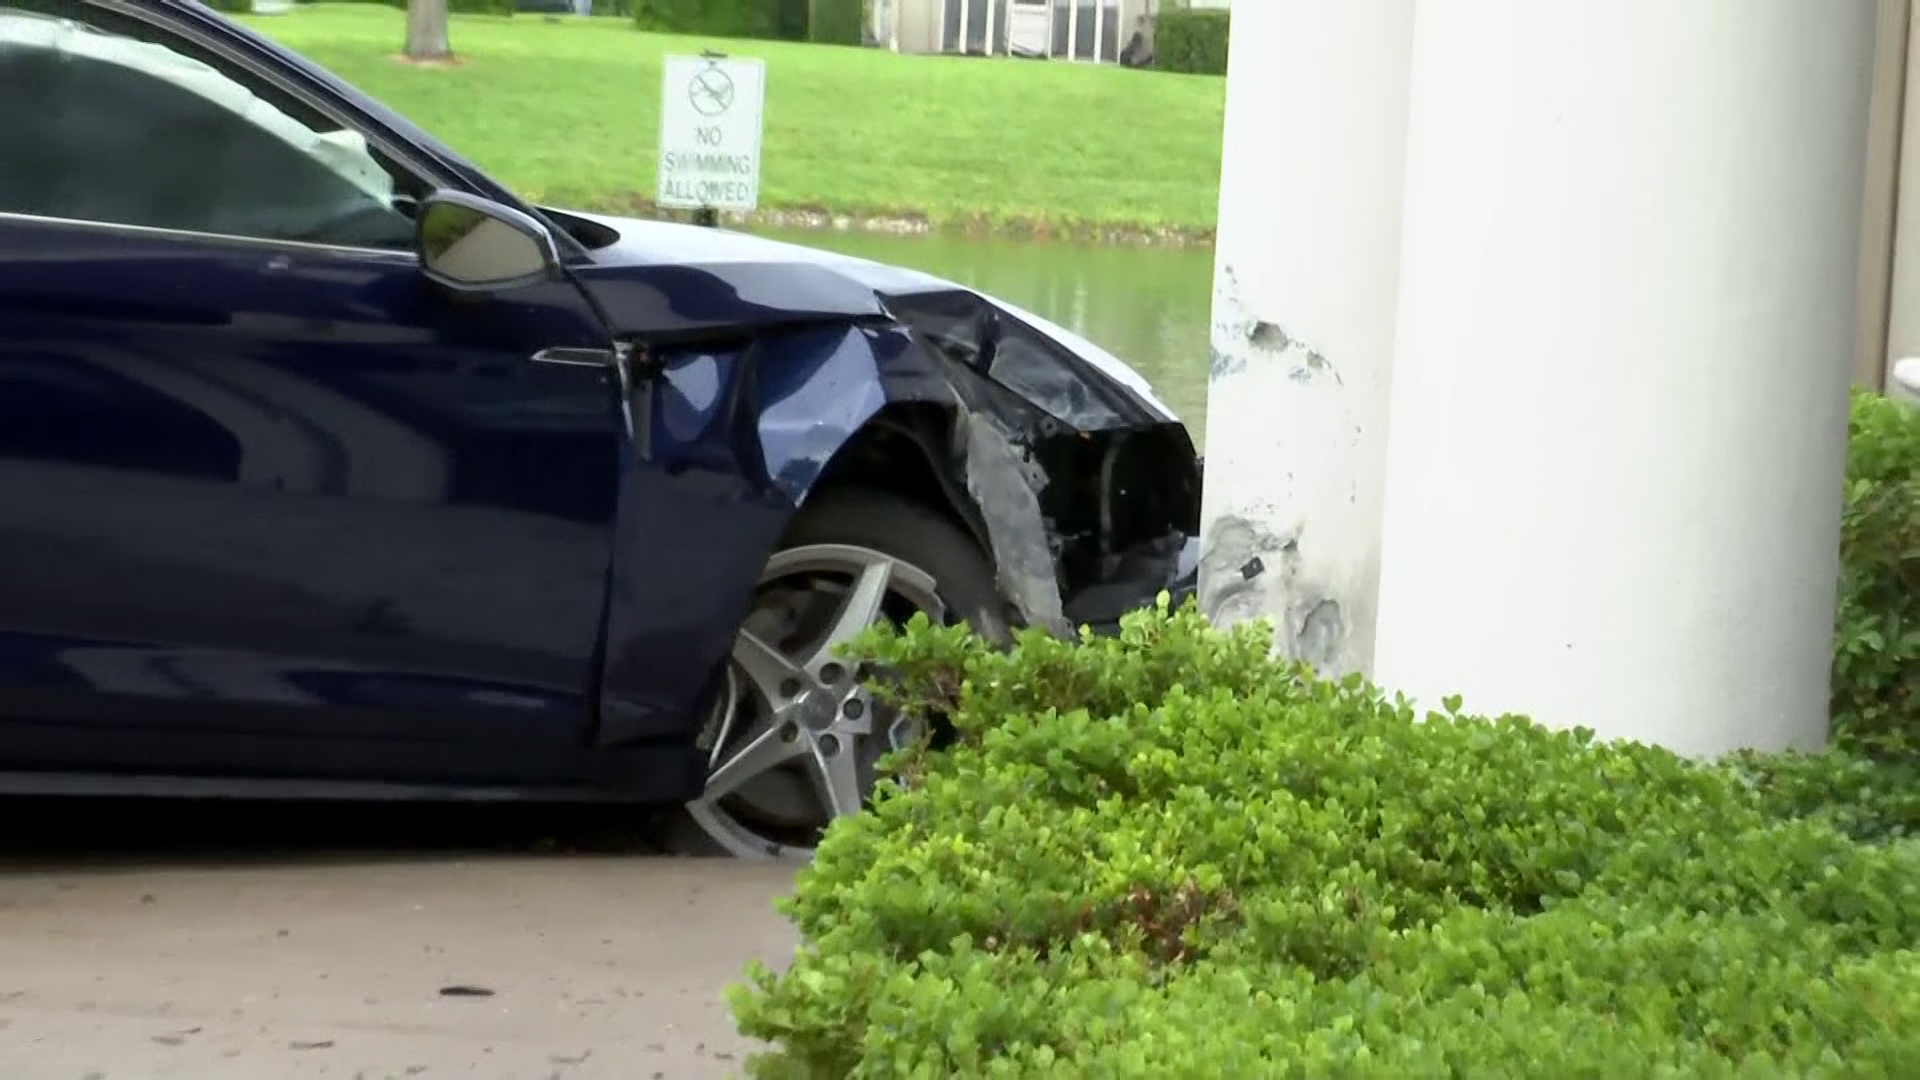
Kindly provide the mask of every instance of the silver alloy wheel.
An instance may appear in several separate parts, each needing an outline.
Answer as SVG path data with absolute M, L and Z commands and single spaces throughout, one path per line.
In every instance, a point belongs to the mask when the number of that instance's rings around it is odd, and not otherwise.
M 916 735 L 898 720 L 877 729 L 874 700 L 855 669 L 835 654 L 838 647 L 883 618 L 899 622 L 918 610 L 940 623 L 946 614 L 933 577 L 921 569 L 866 547 L 821 543 L 776 553 L 761 575 L 755 606 L 737 635 L 721 699 L 702 733 L 701 745 L 709 751 L 710 771 L 704 794 L 686 806 L 689 817 L 728 853 L 740 858 L 810 859 L 814 836 L 834 818 L 859 812 L 873 783 L 873 760 Z

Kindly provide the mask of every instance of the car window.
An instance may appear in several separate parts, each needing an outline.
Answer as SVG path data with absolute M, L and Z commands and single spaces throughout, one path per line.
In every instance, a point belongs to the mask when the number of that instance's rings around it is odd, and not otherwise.
M 358 132 L 342 130 L 263 86 L 258 94 L 241 73 L 224 71 L 184 42 L 139 22 L 115 17 L 74 0 L 0 0 L 0 131 L 7 132 L 0 157 L 0 211 L 221 235 L 377 248 L 411 248 L 413 223 L 397 201 L 396 173 L 376 158 Z

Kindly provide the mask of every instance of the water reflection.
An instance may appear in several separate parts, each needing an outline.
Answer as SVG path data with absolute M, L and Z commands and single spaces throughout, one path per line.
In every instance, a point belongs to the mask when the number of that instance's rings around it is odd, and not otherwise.
M 919 269 L 999 297 L 1067 327 L 1117 355 L 1142 373 L 1160 396 L 1191 428 L 1197 443 L 1204 437 L 1212 262 L 1212 249 L 1092 245 L 932 236 L 900 236 L 868 233 L 761 229 L 756 231 L 773 238 Z

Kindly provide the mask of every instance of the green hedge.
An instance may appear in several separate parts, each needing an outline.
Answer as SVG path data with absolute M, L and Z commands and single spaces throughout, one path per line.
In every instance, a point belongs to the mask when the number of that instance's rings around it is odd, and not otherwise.
M 1230 19 L 1228 11 L 1220 9 L 1165 10 L 1155 16 L 1155 67 L 1164 70 L 1196 74 L 1225 75 L 1227 66 Z
M 1920 1076 L 1920 768 L 1912 761 L 1915 606 L 1916 414 L 1865 396 L 1855 404 L 1835 698 L 1840 748 L 1820 755 L 1738 755 L 1696 763 L 1658 749 L 1448 711 L 1423 720 L 1357 679 L 1331 682 L 1269 657 L 1265 626 L 1215 631 L 1193 610 L 1132 615 L 1118 639 L 1069 644 L 1032 631 L 1007 650 L 920 620 L 903 634 L 875 630 L 857 650 L 898 675 L 885 691 L 910 712 L 948 719 L 957 739 L 945 753 L 903 752 L 873 811 L 836 823 L 784 907 L 806 942 L 786 973 L 756 968 L 731 997 L 742 1032 L 774 1047 L 750 1065 L 757 1077 L 1017 1077 L 1122 1080 L 1198 1077 L 1799 1078 Z
M 1836 631 L 1832 710 L 1837 738 L 1843 745 L 1885 759 L 1920 765 L 1920 409 L 1863 391 L 1854 400 L 1843 517 L 1840 602 Z
M 1009 652 L 922 622 L 902 636 L 876 632 L 861 647 L 902 677 L 895 695 L 916 711 L 947 715 L 960 735 L 951 751 L 901 756 L 904 787 L 889 788 L 872 812 L 836 823 L 785 905 L 806 943 L 783 975 L 756 968 L 732 997 L 742 1032 L 775 1046 L 751 1065 L 758 1077 L 1011 1077 L 1155 1080 L 1171 1077 L 1760 1077 L 1920 1076 L 1920 840 L 1899 837 L 1913 811 L 1875 766 L 1843 755 L 1702 765 L 1644 745 L 1595 744 L 1587 734 L 1448 713 L 1424 722 L 1355 679 L 1335 684 L 1269 658 L 1266 627 L 1216 632 L 1193 610 L 1130 616 L 1120 639 L 1075 646 L 1031 632 Z

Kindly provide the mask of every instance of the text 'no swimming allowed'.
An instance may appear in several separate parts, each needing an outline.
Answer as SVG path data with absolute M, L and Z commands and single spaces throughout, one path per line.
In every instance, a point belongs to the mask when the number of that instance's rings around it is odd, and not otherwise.
M 757 207 L 765 79 L 765 65 L 761 59 L 671 55 L 664 58 L 656 202 L 669 208 L 749 211 Z

